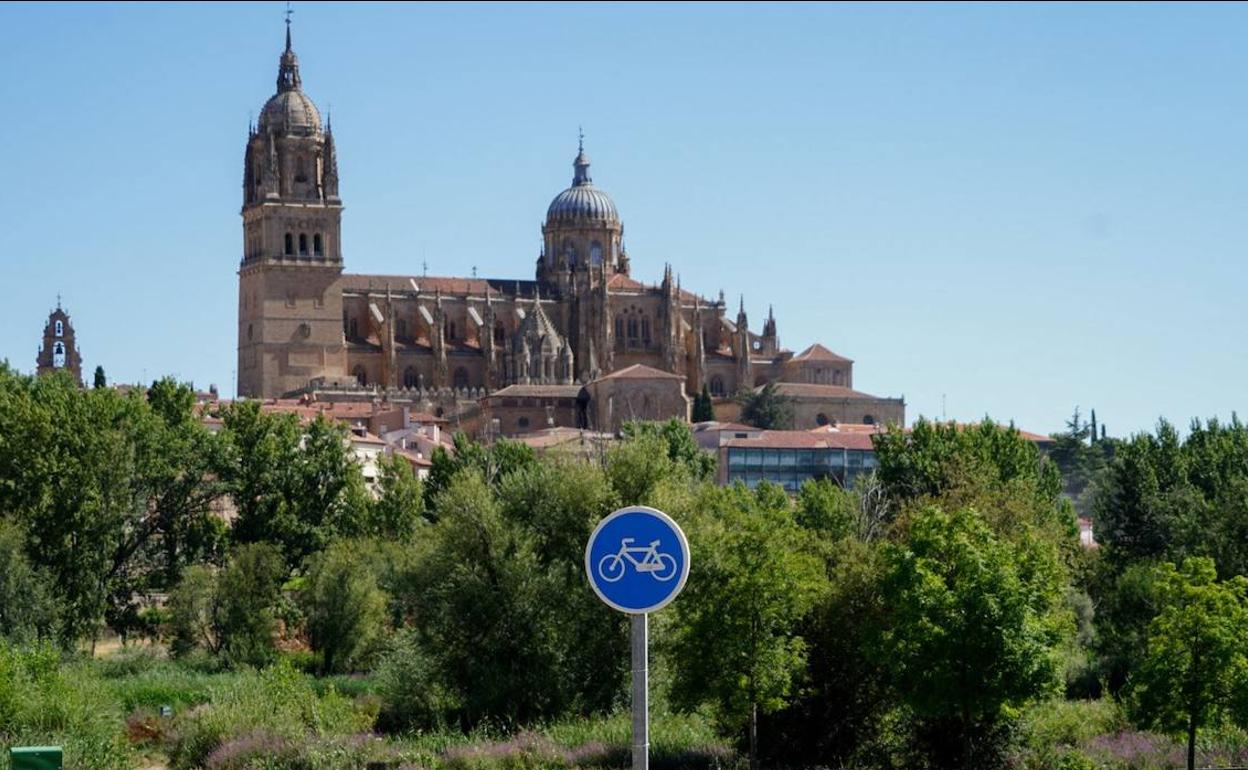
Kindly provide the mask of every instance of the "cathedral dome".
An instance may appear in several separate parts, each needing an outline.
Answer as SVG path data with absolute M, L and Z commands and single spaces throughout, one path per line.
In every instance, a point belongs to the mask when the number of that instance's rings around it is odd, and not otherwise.
M 569 224 L 589 222 L 604 222 L 618 224 L 619 218 L 615 204 L 607 194 L 593 185 L 588 171 L 590 162 L 582 148 L 574 162 L 575 173 L 572 186 L 557 195 L 548 207 L 547 224 Z
M 273 132 L 286 135 L 311 135 L 320 133 L 321 127 L 319 112 L 310 98 L 300 90 L 288 90 L 277 93 L 267 101 L 261 112 L 259 122 L 259 130 L 264 133 Z
M 321 133 L 320 113 L 310 98 L 302 91 L 298 59 L 293 50 L 288 17 L 285 49 L 281 55 L 277 80 L 277 92 L 265 104 L 258 119 L 260 132 L 307 136 Z

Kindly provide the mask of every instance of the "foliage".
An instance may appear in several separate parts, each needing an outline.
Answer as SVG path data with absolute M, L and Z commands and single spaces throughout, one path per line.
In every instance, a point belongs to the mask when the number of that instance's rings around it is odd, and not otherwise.
M 489 485 L 493 485 L 506 475 L 537 463 L 537 457 L 533 449 L 527 445 L 517 441 L 501 439 L 490 445 L 474 442 L 465 433 L 457 432 L 453 437 L 453 451 L 448 451 L 440 446 L 435 448 L 431 456 L 431 469 L 424 488 L 426 502 L 431 504 L 440 493 L 445 490 L 455 476 L 462 471 L 469 470 L 475 471 Z
M 292 414 L 268 414 L 261 412 L 257 401 L 242 401 L 223 408 L 223 436 L 227 450 L 221 469 L 238 511 L 231 533 L 236 543 L 272 543 L 280 549 L 289 570 L 298 567 L 308 556 L 323 549 L 334 536 L 358 534 L 369 503 L 361 474 L 347 444 L 345 427 L 320 416 L 305 426 Z
M 805 481 L 799 489 L 796 502 L 795 517 L 798 524 L 805 529 L 817 533 L 827 542 L 833 542 L 857 534 L 857 513 L 859 497 L 854 491 L 844 489 L 831 478 Z
M 1095 409 L 1090 423 L 1083 423 L 1077 407 L 1071 420 L 1067 422 L 1067 431 L 1052 434 L 1053 443 L 1048 450 L 1048 455 L 1061 471 L 1064 493 L 1073 500 L 1080 515 L 1090 515 L 1097 481 L 1113 456 L 1118 442 L 1114 440 L 1102 438 L 1096 434 Z
M 320 654 L 320 673 L 338 673 L 354 670 L 374 653 L 384 628 L 387 599 L 364 558 L 369 552 L 353 541 L 338 541 L 322 553 L 311 558 L 300 599 L 307 621 L 307 630 L 312 649 Z
M 355 704 L 333 691 L 319 697 L 306 678 L 288 667 L 279 666 L 233 677 L 214 687 L 208 705 L 182 713 L 175 721 L 174 742 L 169 752 L 174 770 L 188 770 L 201 767 L 245 767 L 222 762 L 226 754 L 244 749 L 234 743 L 243 739 L 260 739 L 257 747 L 262 757 L 267 753 L 283 756 L 285 752 L 268 752 L 274 747 L 297 749 L 309 739 L 349 735 L 368 730 L 373 723 L 376 714 L 362 704 Z
M 259 666 L 272 661 L 274 639 L 277 632 L 275 611 L 280 597 L 280 586 L 286 570 L 276 546 L 266 543 L 255 543 L 236 547 L 229 563 L 217 579 L 215 603 L 217 608 L 216 636 L 220 651 L 230 664 Z
M 377 670 L 378 687 L 383 700 L 379 724 L 384 728 L 395 732 L 414 727 L 443 727 L 447 715 L 453 713 L 460 705 L 459 699 L 443 685 L 443 678 L 434 655 L 423 647 L 416 632 L 412 630 L 401 630 L 391 639 L 389 648 L 382 657 Z
M 714 421 L 715 417 L 712 398 L 707 385 L 703 384 L 702 388 L 695 398 L 692 407 L 691 422 L 696 423 Z
M 741 408 L 741 421 L 759 429 L 792 429 L 794 421 L 794 413 L 791 399 L 778 393 L 775 383 L 769 382 L 755 390 L 744 390 L 738 395 L 737 400 Z
M 0 746 L 31 745 L 64 745 L 65 765 L 76 770 L 114 770 L 131 767 L 132 758 L 122 739 L 122 714 L 97 676 L 85 669 L 61 667 L 58 651 L 45 644 L 21 649 L 0 640 Z M 9 768 L 7 749 L 0 758 L 0 768 Z
M 713 454 L 701 448 L 694 439 L 690 427 L 682 420 L 673 418 L 664 422 L 642 421 L 628 421 L 622 426 L 621 435 L 626 440 L 654 437 L 659 439 L 665 444 L 667 457 L 685 471 L 693 481 L 710 481 L 715 477 L 716 461 Z
M 94 371 L 93 382 L 93 387 L 97 389 L 107 387 L 107 381 L 104 369 L 102 365 L 97 365 Z
M 170 592 L 167 607 L 169 612 L 170 652 L 174 657 L 182 657 L 198 649 L 205 649 L 215 653 L 220 650 L 220 627 L 221 618 L 215 571 L 207 565 L 192 565 L 185 570 L 181 580 Z
M 400 456 L 394 455 L 379 460 L 378 497 L 368 508 L 367 517 L 361 528 L 361 533 L 368 536 L 403 542 L 411 540 L 419 528 L 426 523 L 423 485 L 408 462 Z
M 211 473 L 216 441 L 190 414 L 185 396 L 190 388 L 165 379 L 157 384 L 152 403 L 140 391 L 125 395 L 113 389 L 82 390 L 68 373 L 33 378 L 19 376 L 0 366 L 0 506 L 11 513 L 26 532 L 26 552 L 33 565 L 46 571 L 58 587 L 61 638 L 65 644 L 94 635 L 104 617 L 123 632 L 137 619 L 136 594 L 171 584 L 185 564 L 210 556 L 215 546 L 208 508 L 219 492 Z
M 806 642 L 795 633 L 799 622 L 826 589 L 826 574 L 804 532 L 795 522 L 787 495 L 776 485 L 764 484 L 754 493 L 739 484 L 726 489 L 707 491 L 700 507 L 705 513 L 691 522 L 691 543 L 697 554 L 697 567 L 675 608 L 676 628 L 672 645 L 676 670 L 672 695 L 675 703 L 688 709 L 708 701 L 715 704 L 724 723 L 734 730 L 749 727 L 751 765 L 757 765 L 757 714 L 774 712 L 787 704 L 806 661 Z
M 1016 544 L 996 537 L 978 514 L 967 508 L 950 513 L 931 507 L 917 511 L 908 523 L 908 539 L 884 546 L 883 602 L 890 608 L 890 621 L 879 638 L 878 661 L 890 668 L 903 703 L 943 744 L 928 748 L 938 767 L 982 766 L 990 762 L 984 745 L 1024 702 L 1056 691 L 1057 666 L 1053 650 L 1062 638 L 1062 575 L 1054 550 L 1038 540 Z
M 1197 730 L 1229 721 L 1248 728 L 1248 578 L 1240 576 L 1218 583 L 1214 562 L 1207 558 L 1188 558 L 1180 571 L 1171 563 L 1161 565 L 1156 583 L 1162 608 L 1149 627 L 1146 656 L 1129 681 L 1132 716 L 1142 727 L 1154 727 L 1171 734 L 1186 735 L 1188 746 L 1188 769 L 1194 770 Z
M 32 567 L 24 552 L 24 539 L 20 530 L 12 523 L 0 519 L 0 637 L 19 643 L 48 638 L 56 632 L 56 607 L 46 575 Z

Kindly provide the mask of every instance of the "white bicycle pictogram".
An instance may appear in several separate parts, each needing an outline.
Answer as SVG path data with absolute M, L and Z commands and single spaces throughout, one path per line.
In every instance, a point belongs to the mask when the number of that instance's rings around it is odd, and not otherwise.
M 626 571 L 625 562 L 631 563 L 638 573 L 648 573 L 657 581 L 666 582 L 677 575 L 677 564 L 675 558 L 668 554 L 660 554 L 657 550 L 660 540 L 652 541 L 649 546 L 630 546 L 636 538 L 622 538 L 619 552 L 605 556 L 598 562 L 598 573 L 605 582 L 615 582 L 621 579 Z

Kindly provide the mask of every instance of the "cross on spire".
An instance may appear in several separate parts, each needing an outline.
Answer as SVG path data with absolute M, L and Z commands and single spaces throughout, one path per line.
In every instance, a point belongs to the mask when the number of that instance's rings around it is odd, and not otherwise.
M 578 126 L 578 151 L 583 153 L 583 145 L 584 135 L 583 126 Z
M 289 51 L 292 49 L 291 34 L 291 17 L 294 12 L 289 1 L 287 3 L 287 8 L 285 12 L 286 36 L 286 50 Z

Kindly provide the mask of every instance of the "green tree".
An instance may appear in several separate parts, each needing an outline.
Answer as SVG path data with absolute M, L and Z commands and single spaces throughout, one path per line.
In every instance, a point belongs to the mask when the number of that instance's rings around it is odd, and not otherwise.
M 608 450 L 606 457 L 606 473 L 621 505 L 651 504 L 662 483 L 677 479 L 687 479 L 687 470 L 669 456 L 667 441 L 658 435 L 643 435 L 622 441 Z
M 379 463 L 378 497 L 370 505 L 367 519 L 362 528 L 365 535 L 400 541 L 408 541 L 414 536 L 418 528 L 426 524 L 425 514 L 426 510 L 423 485 L 414 472 L 409 462 L 400 456 L 395 455 L 381 459 Z
M 93 387 L 97 389 L 107 387 L 107 382 L 104 369 L 101 365 L 97 365 L 94 372 Z
M 1014 709 L 1033 698 L 1056 692 L 1058 682 L 1057 647 L 1070 620 L 1061 613 L 1064 580 L 1054 547 L 1039 540 L 1015 544 L 995 536 L 980 516 L 967 508 L 948 513 L 932 506 L 917 511 L 907 522 L 907 538 L 885 545 L 881 594 L 891 616 L 879 639 L 876 659 L 894 673 L 893 685 L 910 711 L 925 725 L 924 735 L 938 739 L 926 748 L 937 768 L 989 767 L 998 759 L 989 755 L 990 740 Z
M 452 440 L 453 452 L 439 446 L 432 452 L 430 472 L 424 486 L 427 505 L 449 485 L 452 478 L 462 470 L 470 469 L 479 474 L 488 485 L 493 486 L 509 473 L 537 464 L 537 456 L 532 448 L 520 442 L 504 439 L 499 440 L 488 446 L 472 440 L 463 432 L 455 434 Z
M 791 399 L 778 393 L 775 383 L 768 382 L 758 390 L 744 390 L 738 395 L 737 400 L 741 407 L 741 418 L 743 422 L 759 429 L 792 429 L 794 422 L 794 413 Z
M 701 448 L 693 437 L 690 426 L 680 419 L 674 418 L 662 422 L 648 421 L 629 421 L 622 424 L 621 435 L 626 441 L 649 437 L 659 438 L 665 446 L 668 458 L 682 467 L 694 481 L 707 481 L 713 479 L 716 468 L 716 459 L 712 453 Z
M 349 672 L 373 653 L 384 629 L 387 599 L 378 586 L 377 579 L 369 567 L 369 552 L 357 542 L 343 540 L 333 543 L 323 552 L 311 557 L 300 598 L 307 622 L 307 629 L 312 649 L 321 655 L 321 673 L 340 673 Z
M 1248 724 L 1248 578 L 1240 576 L 1218 583 L 1214 562 L 1207 558 L 1186 558 L 1180 571 L 1171 563 L 1161 565 L 1157 583 L 1162 609 L 1149 628 L 1146 657 L 1129 682 L 1131 713 L 1140 726 L 1186 736 L 1188 770 L 1195 769 L 1195 749 L 1198 730 L 1230 721 L 1242 727 Z
M 692 409 L 691 422 L 696 423 L 714 421 L 715 417 L 712 398 L 707 385 L 703 384 L 702 389 L 695 398 Z
M 214 527 L 209 507 L 220 491 L 211 472 L 215 438 L 191 418 L 185 399 L 157 407 L 136 391 L 126 396 L 112 389 L 81 390 L 70 375 L 24 378 L 0 367 L 0 475 L 0 510 L 10 511 L 24 528 L 27 554 L 33 564 L 46 570 L 57 586 L 63 640 L 66 644 L 95 634 L 105 616 L 122 632 L 137 619 L 136 594 L 171 584 L 183 565 L 212 551 Z M 170 385 L 170 392 L 187 387 Z
M 34 568 L 29 562 L 24 551 L 24 539 L 19 528 L 11 522 L 0 519 L 0 637 L 20 644 L 51 637 L 56 627 L 56 612 L 46 576 Z
M 170 590 L 168 601 L 170 637 L 170 652 L 175 657 L 183 657 L 198 649 L 204 649 L 215 655 L 220 652 L 220 606 L 216 572 L 208 565 L 198 564 L 187 567 L 178 583 Z
M 803 530 L 796 523 L 787 497 L 781 488 L 766 483 L 753 493 L 740 484 L 724 489 L 707 489 L 701 506 L 705 512 L 691 526 L 691 544 L 697 560 L 684 593 L 675 604 L 673 701 L 686 709 L 708 701 L 716 705 L 724 724 L 735 731 L 746 728 L 751 767 L 758 768 L 758 714 L 775 712 L 788 703 L 806 661 L 806 642 L 796 634 L 800 621 L 827 588 L 826 575 Z
M 286 571 L 281 552 L 274 544 L 254 543 L 236 547 L 228 564 L 218 577 L 216 586 L 217 628 L 220 650 L 231 665 L 262 666 L 272 661 L 277 630 L 276 609 L 280 599 L 280 587 Z
M 363 528 L 369 503 L 362 476 L 349 448 L 344 426 L 321 417 L 303 426 L 293 414 L 264 414 L 255 401 L 244 401 L 225 408 L 222 414 L 227 452 L 220 475 L 227 481 L 238 512 L 231 534 L 238 543 L 269 542 L 280 547 L 289 569 L 297 568 L 308 556 L 323 549 L 334 536 L 358 534 Z

